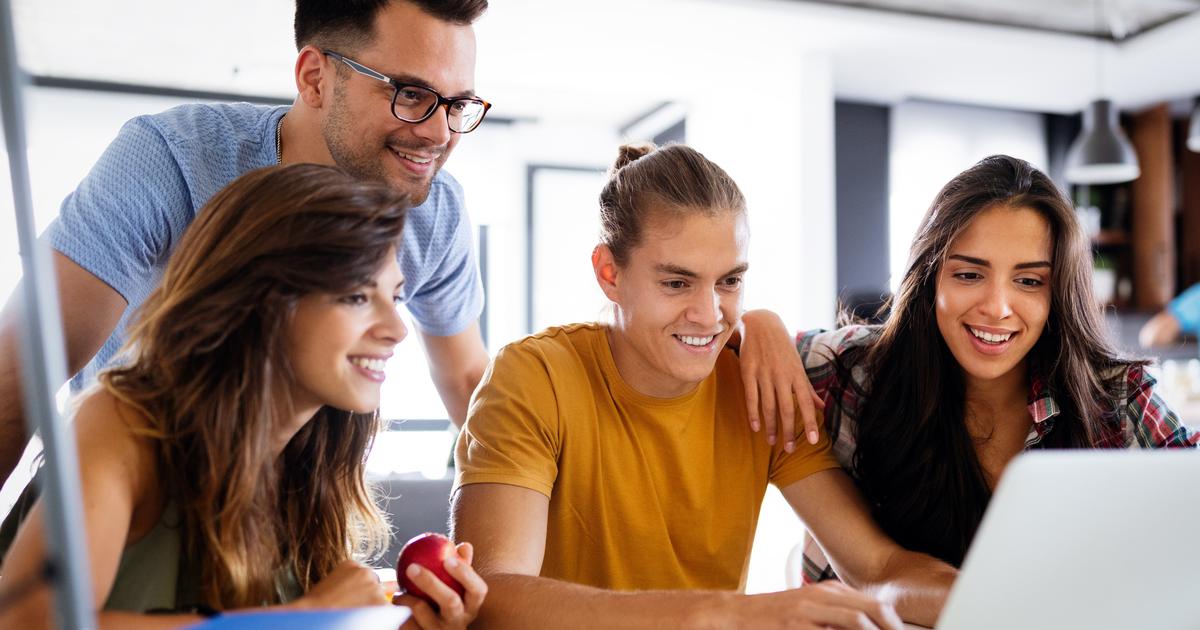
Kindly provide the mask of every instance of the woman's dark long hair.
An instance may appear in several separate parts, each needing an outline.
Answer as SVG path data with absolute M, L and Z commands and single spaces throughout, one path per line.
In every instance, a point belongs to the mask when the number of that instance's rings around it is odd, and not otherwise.
M 857 393 L 864 397 L 857 416 L 857 444 L 852 471 L 882 528 L 904 547 L 928 553 L 959 566 L 980 522 L 991 495 L 965 421 L 965 385 L 961 369 L 941 335 L 935 317 L 936 282 L 950 246 L 980 213 L 994 207 L 1025 208 L 1038 212 L 1049 224 L 1052 236 L 1051 305 L 1045 329 L 1026 359 L 1052 392 L 1061 410 L 1043 444 L 1052 448 L 1094 447 L 1112 440 L 1112 408 L 1103 404 L 1121 385 L 1104 380 L 1128 363 L 1112 346 L 1092 290 L 1090 245 L 1077 221 L 1073 207 L 1049 177 L 1022 160 L 998 154 L 984 159 L 946 183 L 927 211 L 911 247 L 907 268 L 877 342 L 845 353 L 835 361 L 843 387 L 860 388 L 849 375 L 854 366 L 864 367 L 868 380 Z M 842 392 L 832 392 L 834 401 L 841 399 Z
M 336 294 L 351 291 L 370 281 L 399 239 L 409 200 L 385 184 L 359 181 L 333 167 L 302 164 L 256 170 L 236 179 L 207 203 L 179 243 L 159 286 L 142 305 L 124 355 L 125 365 L 100 374 L 100 385 L 134 411 L 130 430 L 153 443 L 165 493 L 179 505 L 186 554 L 197 570 L 201 602 L 221 609 L 278 603 L 277 580 L 288 570 L 305 591 L 345 559 L 383 549 L 387 529 L 364 477 L 365 458 L 379 424 L 377 413 L 354 413 L 325 406 L 293 436 L 278 460 L 269 447 L 278 422 L 292 414 L 287 392 L 293 379 L 284 342 L 292 311 L 303 296 L 315 293 Z

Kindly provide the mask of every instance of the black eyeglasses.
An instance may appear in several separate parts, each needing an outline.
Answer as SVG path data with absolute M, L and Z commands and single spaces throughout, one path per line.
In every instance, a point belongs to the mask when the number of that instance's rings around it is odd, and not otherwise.
M 345 56 L 330 50 L 321 50 L 322 53 L 344 63 L 358 73 L 391 85 L 394 89 L 391 106 L 393 116 L 402 121 L 410 123 L 420 123 L 431 117 L 442 104 L 446 105 L 448 127 L 453 132 L 463 134 L 468 133 L 477 128 L 492 105 L 480 98 L 470 97 L 446 98 L 431 89 L 419 85 L 402 83 L 382 73 L 367 67 Z

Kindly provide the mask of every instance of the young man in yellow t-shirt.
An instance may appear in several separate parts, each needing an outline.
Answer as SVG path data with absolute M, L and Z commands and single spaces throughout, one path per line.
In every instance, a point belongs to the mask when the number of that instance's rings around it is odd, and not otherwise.
M 477 568 L 492 589 L 478 621 L 486 627 L 650 627 L 703 624 L 768 626 L 772 624 L 843 628 L 900 628 L 894 605 L 911 620 L 933 625 L 955 571 L 930 557 L 901 550 L 878 529 L 829 450 L 827 438 L 792 449 L 770 445 L 747 429 L 745 398 L 736 355 L 724 346 L 739 323 L 747 241 L 744 199 L 724 171 L 690 148 L 677 145 L 650 151 L 643 147 L 624 147 L 601 198 L 603 241 L 592 254 L 597 281 L 614 306 L 614 323 L 554 327 L 506 347 L 496 356 L 474 397 L 457 448 L 458 473 L 452 498 L 454 537 L 475 542 Z M 751 596 L 741 595 L 759 510 L 768 482 L 776 485 L 837 563 L 840 575 L 866 592 L 826 583 L 788 592 Z

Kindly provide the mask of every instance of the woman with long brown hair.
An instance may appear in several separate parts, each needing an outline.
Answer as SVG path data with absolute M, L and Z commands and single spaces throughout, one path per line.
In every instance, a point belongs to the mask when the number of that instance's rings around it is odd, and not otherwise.
M 408 200 L 385 184 L 358 181 L 333 167 L 293 165 L 256 170 L 234 181 L 207 204 L 179 244 L 159 286 L 143 304 L 120 366 L 103 373 L 98 385 L 81 397 L 75 416 L 94 592 L 102 624 L 129 628 L 185 625 L 206 612 L 277 605 L 319 608 L 362 606 L 387 603 L 385 587 L 370 569 L 356 561 L 373 557 L 385 547 L 389 532 L 364 476 L 365 458 L 379 425 L 378 410 L 384 363 L 407 332 L 395 308 L 403 279 L 395 258 Z M 473 619 L 487 588 L 470 567 L 472 549 L 463 544 L 445 568 L 467 588 L 462 598 L 423 569 L 412 579 L 440 605 L 440 614 L 416 599 L 405 601 L 421 627 L 463 627 Z M 34 505 L 4 562 L 0 593 L 37 574 L 46 561 L 41 507 Z M 0 615 L 0 626 L 28 627 L 50 623 L 49 591 L 43 588 Z M 185 614 L 146 616 L 153 609 Z
M 825 403 L 826 425 L 840 463 L 851 473 L 881 527 L 901 545 L 960 566 L 1004 467 L 1023 450 L 1048 448 L 1134 448 L 1195 447 L 1200 437 L 1186 428 L 1154 392 L 1154 379 L 1145 372 L 1145 361 L 1123 357 L 1112 344 L 1092 290 L 1090 245 L 1069 202 L 1049 177 L 1024 161 L 1001 154 L 984 159 L 948 182 L 933 201 L 913 241 L 906 272 L 881 326 L 849 325 L 837 330 L 804 332 L 795 340 L 807 375 Z M 792 345 L 782 324 L 772 313 L 747 314 L 747 326 L 776 336 L 777 342 L 741 348 L 761 363 L 779 365 L 783 347 Z M 809 546 L 805 565 L 810 581 L 833 575 L 816 546 Z

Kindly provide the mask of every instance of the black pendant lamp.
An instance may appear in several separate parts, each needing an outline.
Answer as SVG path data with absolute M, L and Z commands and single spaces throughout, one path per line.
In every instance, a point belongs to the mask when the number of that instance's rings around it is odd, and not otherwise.
M 1070 146 L 1067 153 L 1064 175 L 1068 182 L 1085 185 L 1122 183 L 1136 179 L 1141 173 L 1136 153 L 1120 126 L 1118 118 L 1118 111 L 1110 100 L 1101 97 L 1090 103 L 1083 113 L 1083 129 Z M 1113 35 L 1114 40 L 1123 38 L 1125 32 L 1117 27 L 1119 23 L 1108 19 L 1109 29 L 1104 29 L 1103 7 L 1100 0 L 1095 0 L 1094 4 L 1096 33 L 1098 49 L 1096 70 L 1097 89 L 1101 96 L 1104 92 L 1104 51 L 1098 34 L 1106 30 Z
M 1064 175 L 1069 182 L 1077 184 L 1111 184 L 1131 181 L 1140 175 L 1140 169 L 1136 153 L 1129 140 L 1120 128 L 1117 110 L 1109 99 L 1101 99 L 1092 102 L 1083 113 L 1083 128 L 1080 134 L 1072 143 L 1068 151 Z M 1196 121 L 1193 116 L 1193 128 Z

